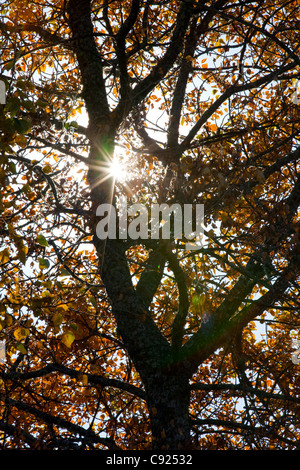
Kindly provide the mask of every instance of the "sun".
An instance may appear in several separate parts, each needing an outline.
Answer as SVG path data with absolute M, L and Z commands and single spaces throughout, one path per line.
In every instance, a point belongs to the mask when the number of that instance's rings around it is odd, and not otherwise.
M 127 161 L 126 155 L 125 157 L 122 152 L 120 153 L 116 153 L 112 156 L 108 155 L 105 156 L 100 164 L 89 165 L 92 171 L 93 169 L 96 175 L 92 184 L 93 188 L 97 186 L 101 186 L 107 179 L 111 183 L 113 189 L 119 182 L 122 187 L 127 186 L 127 181 L 129 177 Z
M 127 177 L 127 173 L 125 165 L 118 156 L 115 155 L 109 165 L 109 175 L 113 177 L 115 181 L 124 182 L 126 182 L 125 181 Z

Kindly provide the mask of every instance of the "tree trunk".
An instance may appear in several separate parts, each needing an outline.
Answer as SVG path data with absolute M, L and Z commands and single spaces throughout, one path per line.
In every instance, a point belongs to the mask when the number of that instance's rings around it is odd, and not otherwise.
M 107 240 L 105 248 L 105 254 L 102 267 L 102 278 L 106 286 L 118 328 L 119 333 L 123 340 L 129 354 L 132 359 L 144 385 L 146 393 L 146 398 L 151 424 L 154 450 L 182 450 L 191 448 L 189 413 L 190 392 L 189 386 L 190 369 L 183 367 L 184 360 L 180 364 L 176 363 L 172 347 L 159 330 L 148 311 L 145 311 L 139 296 L 132 285 L 130 273 L 122 244 L 117 240 Z M 102 243 L 95 236 L 95 244 L 101 261 L 101 251 Z
M 171 375 L 164 373 L 158 373 L 149 377 L 145 386 L 148 406 L 151 423 L 153 450 L 186 450 L 191 449 L 190 423 L 189 420 L 189 403 L 190 399 L 189 384 L 189 380 L 180 374 Z

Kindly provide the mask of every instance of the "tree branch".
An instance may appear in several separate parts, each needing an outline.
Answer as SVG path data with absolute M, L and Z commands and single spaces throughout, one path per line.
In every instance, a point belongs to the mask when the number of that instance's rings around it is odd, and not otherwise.
M 177 313 L 174 319 L 172 327 L 172 345 L 175 351 L 176 351 L 181 347 L 184 333 L 184 327 L 186 319 L 189 309 L 189 299 L 185 273 L 182 269 L 177 258 L 173 253 L 169 252 L 167 256 L 169 264 L 170 269 L 173 271 L 177 285 L 179 293 L 179 308 Z
M 214 6 L 214 9 L 210 9 L 198 25 L 197 26 L 198 17 L 194 17 L 190 27 L 189 35 L 187 35 L 185 49 L 183 53 L 182 65 L 181 65 L 177 80 L 172 102 L 168 133 L 168 147 L 175 149 L 178 143 L 180 118 L 187 85 L 189 76 L 193 69 L 192 61 L 199 39 L 199 37 L 207 32 L 210 22 L 218 9 L 222 7 L 226 2 L 226 0 L 218 0 Z M 200 14 L 200 10 L 197 10 L 198 15 Z
M 140 0 L 132 0 L 132 4 L 130 12 L 127 18 L 120 28 L 118 32 L 115 37 L 116 43 L 116 51 L 118 62 L 120 74 L 120 93 L 121 99 L 116 111 L 115 114 L 117 116 L 118 120 L 122 120 L 123 116 L 127 114 L 130 108 L 130 100 L 131 90 L 128 72 L 127 67 L 127 59 L 125 45 L 125 41 L 126 37 L 130 31 L 133 27 L 138 16 L 140 9 Z
M 290 395 L 283 395 L 262 390 L 259 390 L 256 388 L 245 385 L 247 384 L 240 385 L 242 384 L 211 384 L 195 383 L 190 386 L 190 390 L 211 392 L 209 391 L 231 391 L 239 393 L 248 393 L 256 396 L 260 398 L 277 400 L 286 401 L 297 404 L 300 404 L 300 398 L 295 397 Z
M 214 101 L 211 105 L 202 115 L 185 138 L 183 140 L 180 145 L 181 149 L 181 153 L 189 147 L 191 142 L 200 129 L 225 101 L 233 95 L 239 93 L 243 91 L 249 90 L 263 86 L 275 79 L 279 75 L 288 71 L 295 68 L 296 64 L 294 62 L 284 66 L 283 65 L 276 70 L 270 73 L 251 82 L 239 85 L 235 83 L 227 88 L 221 96 Z
M 184 37 L 189 26 L 190 20 L 194 12 L 193 8 L 194 4 L 194 0 L 181 1 L 180 9 L 175 22 L 175 27 L 168 48 L 163 56 L 153 68 L 148 76 L 143 79 L 132 91 L 132 107 L 137 106 L 162 79 L 168 73 L 183 49 L 184 45 Z
M 19 428 L 19 426 L 17 427 L 7 423 L 4 419 L 0 420 L 0 430 L 4 433 L 9 435 L 13 437 L 17 435 L 21 440 L 25 442 L 30 446 L 34 446 L 38 441 L 38 439 L 37 439 L 27 432 L 24 431 Z
M 94 39 L 94 35 L 93 26 L 91 18 L 91 0 L 69 0 L 67 7 L 70 29 L 71 27 L 73 41 L 72 46 L 78 60 L 81 76 L 83 88 L 82 95 L 85 101 L 91 125 L 95 126 L 100 123 L 107 123 L 109 119 L 109 108 L 103 75 L 103 62 Z
M 17 380 L 21 380 L 23 381 L 43 377 L 55 372 L 59 372 L 61 374 L 67 375 L 70 377 L 77 379 L 81 373 L 66 366 L 60 364 L 54 363 L 55 364 L 50 364 L 40 369 L 37 369 L 30 372 L 0 372 L 0 376 L 4 379 Z M 135 386 L 117 379 L 112 379 L 95 374 L 86 374 L 88 378 L 88 382 L 92 385 L 99 385 L 103 387 L 103 388 L 108 387 L 118 388 L 118 389 L 129 393 L 141 399 L 145 399 L 145 394 L 143 390 Z
M 150 253 L 149 258 L 143 271 L 141 275 L 138 283 L 136 287 L 136 292 L 140 302 L 146 310 L 149 308 L 154 296 L 156 291 L 159 286 L 162 277 L 165 264 L 165 257 L 162 252 L 158 248 Z
M 30 414 L 34 416 L 38 419 L 41 419 L 45 422 L 49 424 L 54 424 L 60 428 L 64 428 L 73 433 L 78 434 L 88 443 L 96 443 L 101 444 L 107 447 L 112 450 L 116 450 L 119 448 L 116 444 L 113 439 L 100 437 L 100 436 L 90 429 L 86 429 L 65 419 L 58 416 L 54 416 L 31 405 L 27 403 L 23 402 L 7 397 L 5 397 L 5 401 L 10 405 L 20 410 Z
M 244 299 L 252 290 L 255 281 L 246 278 L 242 276 L 231 290 L 227 297 L 214 313 L 211 313 L 206 323 L 202 324 L 201 328 L 186 342 L 181 351 L 182 357 L 189 360 L 191 365 L 192 370 L 196 370 L 203 361 L 219 347 L 223 345 L 226 341 L 233 337 L 235 333 L 264 312 L 268 308 L 272 307 L 282 296 L 290 284 L 291 280 L 297 276 L 297 270 L 290 264 L 282 273 L 266 293 L 262 295 L 259 299 L 237 312 L 238 307 L 240 306 Z M 254 260 L 250 260 L 252 265 Z

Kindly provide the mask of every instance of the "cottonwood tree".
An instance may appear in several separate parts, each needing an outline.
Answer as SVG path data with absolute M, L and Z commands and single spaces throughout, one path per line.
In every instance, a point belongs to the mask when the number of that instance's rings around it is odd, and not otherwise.
M 299 449 L 299 364 L 297 342 L 299 335 L 299 268 L 300 264 L 299 223 L 300 180 L 299 173 L 299 102 L 300 42 L 299 1 L 206 0 L 128 1 L 98 0 L 10 0 L 1 4 L 1 83 L 6 85 L 0 108 L 1 140 L 1 204 L 1 339 L 2 343 L 0 427 L 2 448 L 47 449 L 155 449 L 159 450 L 224 449 Z M 155 239 L 151 236 L 103 239 L 97 235 L 102 204 L 118 205 L 124 196 L 129 207 L 136 202 L 148 209 L 153 204 L 204 204 L 204 236 L 198 249 L 187 249 L 186 238 Z M 137 231 L 146 232 L 132 213 Z M 123 167 L 123 177 L 117 172 L 116 159 Z

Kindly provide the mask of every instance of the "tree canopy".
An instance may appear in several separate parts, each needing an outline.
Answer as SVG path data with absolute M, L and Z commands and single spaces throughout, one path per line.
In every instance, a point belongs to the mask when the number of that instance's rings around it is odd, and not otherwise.
M 0 371 L 0 435 L 1 449 L 90 450 L 292 450 L 299 449 L 300 382 L 299 375 L 300 165 L 300 2 L 287 0 L 182 0 L 5 0 L 1 2 L 0 33 L 1 54 L 0 67 L 0 240 L 0 339 L 2 343 Z M 97 234 L 101 204 L 118 205 L 125 196 L 129 208 L 137 202 L 147 208 L 154 204 L 204 205 L 204 226 L 201 246 L 187 250 L 187 239 L 174 236 L 155 238 L 130 214 L 142 235 L 101 239 Z

